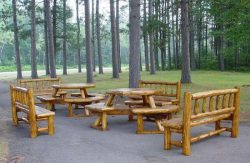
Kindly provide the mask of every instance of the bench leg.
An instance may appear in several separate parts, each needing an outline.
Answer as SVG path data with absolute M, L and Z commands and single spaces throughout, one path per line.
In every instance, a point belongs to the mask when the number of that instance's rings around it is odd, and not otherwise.
M 12 110 L 12 117 L 13 125 L 17 126 L 18 124 L 18 114 L 16 110 L 17 109 L 13 107 Z
M 171 133 L 170 128 L 165 128 L 164 133 L 164 149 L 166 150 L 170 150 L 171 148 Z
M 31 138 L 33 138 L 37 137 L 37 131 L 38 133 L 37 129 L 37 125 L 36 121 L 32 122 L 31 120 L 30 122 L 30 130 Z
M 133 116 L 134 118 L 133 114 L 129 114 L 128 117 L 128 121 L 133 121 L 134 120 Z
M 105 131 L 107 130 L 107 113 L 105 112 L 103 112 L 101 116 L 102 116 L 101 119 L 102 126 L 102 130 Z
M 191 140 L 190 135 L 190 128 L 185 128 L 183 129 L 182 138 L 182 150 L 183 154 L 189 156 L 191 154 L 191 150 L 190 147 L 191 145 L 190 138 Z
M 215 130 L 217 130 L 221 129 L 221 121 L 216 121 L 215 124 Z M 217 134 L 220 135 L 220 133 Z
M 54 135 L 54 116 L 49 116 L 48 119 L 48 133 L 50 136 Z
M 73 110 L 72 103 L 68 103 L 68 117 L 72 117 L 73 115 Z
M 137 117 L 137 129 L 136 133 L 138 134 L 142 134 L 144 130 L 144 125 L 143 116 L 140 114 L 138 114 Z
M 155 122 L 158 130 L 160 131 L 164 131 L 164 129 L 162 125 L 161 124 L 161 120 L 160 119 L 156 119 Z

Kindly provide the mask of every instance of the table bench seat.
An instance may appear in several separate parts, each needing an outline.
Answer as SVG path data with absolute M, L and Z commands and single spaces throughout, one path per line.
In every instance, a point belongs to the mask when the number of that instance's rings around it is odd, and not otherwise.
M 155 108 L 146 108 L 148 107 L 142 108 L 138 108 L 132 109 L 132 113 L 136 115 L 137 115 L 137 134 L 150 134 L 159 133 L 163 133 L 163 131 L 162 120 L 167 118 L 169 119 L 171 118 L 173 113 L 177 113 L 179 110 L 179 106 L 177 105 L 165 105 L 159 107 L 159 106 Z M 148 119 L 152 118 L 156 120 L 153 121 L 156 123 L 157 129 L 158 130 L 145 130 L 144 127 L 144 117 L 147 117 Z
M 85 108 L 85 116 L 89 116 L 90 115 L 88 110 L 85 106 L 90 104 L 93 103 L 97 103 L 103 100 L 104 100 L 104 96 L 90 96 L 86 98 L 82 98 L 77 96 L 78 97 L 74 97 L 66 98 L 65 97 L 64 102 L 68 104 L 68 117 L 72 117 L 74 116 L 73 112 L 73 108 L 72 105 L 75 104 L 78 106 L 79 105 L 83 105 Z

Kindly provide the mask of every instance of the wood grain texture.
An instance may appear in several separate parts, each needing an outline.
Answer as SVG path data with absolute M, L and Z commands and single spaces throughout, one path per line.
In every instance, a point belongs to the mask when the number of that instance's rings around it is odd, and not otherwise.
M 239 87 L 234 89 L 216 90 L 206 92 L 194 93 L 196 94 L 186 93 L 184 95 L 184 107 L 183 118 L 174 119 L 168 120 L 163 122 L 164 132 L 164 149 L 170 149 L 172 145 L 181 146 L 183 151 L 183 155 L 190 155 L 191 153 L 190 144 L 194 142 L 199 141 L 203 139 L 211 136 L 218 135 L 224 131 L 231 132 L 231 137 L 236 138 L 238 135 L 240 96 L 240 91 Z M 191 137 L 191 133 L 190 132 L 192 127 L 208 124 L 209 123 L 215 123 L 215 130 L 204 133 L 195 137 Z M 171 140 L 171 133 L 174 132 L 182 134 L 182 141 L 177 141 Z M 221 121 L 229 119 L 232 123 L 232 127 L 230 128 L 222 126 Z M 199 103 L 202 103 L 202 108 L 199 107 Z M 194 105 L 191 104 L 194 103 Z

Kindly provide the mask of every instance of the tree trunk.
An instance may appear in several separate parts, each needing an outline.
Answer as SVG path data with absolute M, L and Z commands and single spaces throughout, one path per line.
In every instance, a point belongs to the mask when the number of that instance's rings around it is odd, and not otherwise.
M 176 51 L 175 46 L 175 28 L 174 21 L 175 23 L 174 18 L 174 0 L 171 0 L 171 8 L 172 14 L 171 12 L 172 24 L 172 44 L 173 58 L 173 62 L 175 66 L 175 69 L 177 67 L 176 62 L 176 53 L 175 49 Z
M 190 68 L 190 63 L 189 46 L 189 27 L 188 10 L 188 4 L 187 0 L 181 0 L 181 16 L 182 22 L 181 26 L 182 36 L 182 73 L 181 82 L 184 83 L 191 83 Z
M 111 26 L 112 42 L 112 60 L 113 74 L 113 78 L 119 78 L 119 72 L 118 63 L 117 46 L 117 39 L 116 28 L 115 13 L 114 0 L 110 0 L 110 10 Z
M 45 0 L 46 16 L 46 22 L 48 30 L 48 45 L 49 55 L 50 71 L 50 76 L 51 78 L 55 78 L 57 77 L 56 73 L 55 60 L 54 49 L 53 30 L 51 16 L 50 4 L 50 0 Z
M 194 45 L 195 47 L 194 40 L 194 26 L 193 11 L 193 0 L 189 2 L 189 6 L 190 10 L 189 12 L 190 26 L 190 58 L 191 70 L 196 70 L 196 63 L 194 51 Z
M 97 44 L 98 58 L 99 74 L 103 74 L 103 70 L 102 55 L 101 45 L 100 30 L 100 19 L 99 8 L 100 8 L 99 4 L 99 0 L 96 0 L 96 28 L 97 40 Z
M 165 4 L 167 8 L 166 10 L 165 8 L 165 13 L 167 13 L 167 22 L 168 36 L 168 42 L 167 40 L 168 44 L 168 70 L 171 70 L 172 59 L 171 58 L 171 40 L 170 25 L 170 13 L 169 15 L 170 11 L 170 7 L 169 3 L 170 1 L 168 0 L 167 3 L 167 5 Z
M 91 39 L 91 31 L 90 27 L 91 29 L 90 18 L 90 7 L 89 0 L 85 0 L 85 32 L 86 42 L 85 40 L 86 44 L 86 61 L 87 77 L 87 83 L 93 83 L 93 63 L 92 58 L 93 60 L 93 54 L 91 44 L 92 46 Z
M 46 18 L 47 20 L 46 7 L 46 1 L 44 0 L 44 34 L 45 50 L 45 71 L 46 75 L 49 75 L 50 74 L 49 59 L 49 52 L 48 45 L 49 47 L 48 43 L 49 45 L 48 40 L 48 30 L 47 23 Z
M 155 62 L 154 47 L 154 30 L 152 29 L 148 29 L 150 30 L 149 33 L 150 50 L 150 74 L 154 74 L 156 73 L 155 68 Z M 149 0 L 149 21 L 153 20 L 152 19 L 152 0 Z
M 57 48 L 57 38 L 56 40 L 57 34 L 57 0 L 54 0 L 53 5 L 53 28 L 52 26 L 53 30 L 53 40 L 54 44 L 53 42 L 54 48 L 54 55 L 55 59 L 53 60 L 56 60 Z
M 66 45 L 67 47 L 66 43 L 67 39 L 66 30 L 66 0 L 63 0 L 63 75 L 67 75 L 67 49 Z
M 79 12 L 79 0 L 76 0 L 76 12 L 77 16 L 76 14 L 77 22 L 77 53 L 78 71 L 79 73 L 82 72 L 81 69 L 81 61 L 80 46 L 80 27 Z
M 147 6 L 147 2 L 148 1 L 144 0 L 143 15 L 144 15 L 143 18 L 143 28 L 144 26 L 143 35 L 144 47 L 145 59 L 145 63 L 146 71 L 149 71 L 149 58 L 148 49 L 149 51 L 148 42 L 148 33 L 146 29 L 144 28 L 146 28 L 147 18 L 147 8 L 146 10 Z
M 157 27 L 154 31 L 155 34 L 154 39 L 154 46 L 155 62 L 156 70 L 160 70 L 159 63 L 158 49 L 159 35 L 159 28 Z M 152 17 L 156 20 L 154 21 L 158 21 L 159 17 L 159 0 L 154 0 L 155 4 L 154 2 L 155 11 L 155 15 Z
M 130 12 L 129 19 L 130 17 L 129 35 L 130 48 L 129 67 L 129 87 L 131 88 L 135 88 L 139 87 L 140 73 L 140 0 L 132 0 L 129 2 L 130 8 Z
M 176 1 L 176 18 L 175 16 L 176 20 L 176 28 L 175 33 L 176 31 L 175 36 L 175 44 L 176 60 L 176 68 L 179 69 L 180 67 L 180 63 L 179 58 L 180 60 L 179 53 L 180 53 L 179 50 L 179 18 L 178 20 L 179 16 L 179 2 L 181 1 L 177 0 Z
M 116 26 L 117 42 L 117 47 L 118 63 L 118 69 L 120 74 L 122 72 L 121 67 L 121 57 L 120 42 L 120 14 L 119 16 L 120 10 L 119 12 L 120 8 L 119 3 L 120 0 L 116 0 Z
M 36 53 L 36 21 L 35 6 L 36 8 L 35 0 L 32 0 L 31 3 L 31 78 L 34 79 L 38 78 L 37 71 Z
M 19 33 L 17 23 L 16 7 L 16 0 L 12 0 L 13 16 L 14 32 L 15 49 L 16 57 L 16 61 L 17 75 L 17 79 L 21 79 L 22 77 L 22 70 L 20 58 L 19 40 L 18 35 L 18 31 Z
M 92 17 L 91 25 L 92 27 L 92 40 L 93 54 L 93 70 L 95 73 L 96 69 L 96 52 L 95 48 L 96 50 L 95 41 L 95 14 L 94 16 L 95 10 L 95 6 L 94 1 L 96 0 L 92 0 L 92 15 L 91 13 Z

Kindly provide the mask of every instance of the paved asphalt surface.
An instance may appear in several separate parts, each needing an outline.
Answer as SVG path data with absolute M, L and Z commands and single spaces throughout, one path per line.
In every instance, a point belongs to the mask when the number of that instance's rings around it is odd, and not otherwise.
M 155 162 L 170 162 L 177 163 L 184 162 L 201 163 L 205 162 L 246 163 L 250 162 L 250 123 L 242 123 L 240 126 L 240 136 L 236 139 L 231 138 L 227 132 L 191 145 L 192 155 L 187 157 L 181 154 L 181 148 L 174 148 L 169 151 L 163 151 L 163 135 L 159 134 L 153 135 L 139 135 L 135 134 L 136 126 L 135 122 L 128 122 L 126 116 L 109 117 L 109 131 L 105 132 L 98 131 L 89 127 L 94 120 L 94 117 L 86 118 L 66 118 L 66 106 L 57 106 L 55 122 L 55 135 L 51 137 L 46 134 L 39 135 L 36 139 L 31 139 L 29 136 L 28 127 L 25 123 L 17 127 L 12 126 L 11 119 L 9 96 L 8 87 L 8 83 L 0 82 L 0 145 L 2 144 L 0 152 L 4 150 L 8 153 L 4 157 L 0 158 L 0 162 L 13 162 L 38 163 L 42 162 L 67 163 L 83 162 L 90 163 L 126 163 Z M 194 135 L 204 131 L 213 129 L 213 125 L 208 125 L 191 130 Z M 145 127 L 153 127 L 152 123 L 147 123 Z M 180 138 L 180 135 L 175 135 L 174 138 Z

